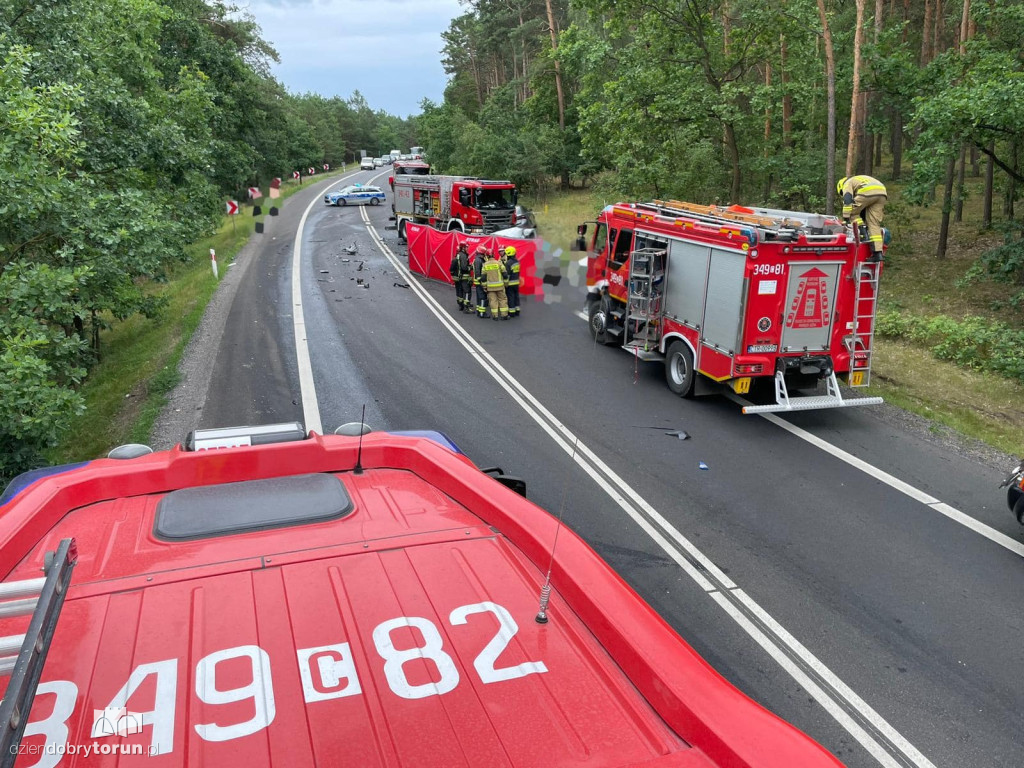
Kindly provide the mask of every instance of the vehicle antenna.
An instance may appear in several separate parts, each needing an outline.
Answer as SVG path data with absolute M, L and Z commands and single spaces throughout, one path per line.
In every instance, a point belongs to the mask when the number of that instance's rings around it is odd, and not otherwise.
M 353 470 L 353 474 L 358 475 L 363 474 L 363 469 L 361 463 L 361 457 L 362 441 L 365 430 L 365 402 L 362 406 L 358 444 L 356 461 Z
M 537 623 L 544 624 L 548 622 L 547 612 L 551 593 L 551 576 L 555 552 L 560 531 L 563 524 L 563 517 L 568 494 L 569 482 L 569 471 L 575 460 L 576 452 L 579 440 L 578 435 L 574 440 L 570 462 L 566 467 L 566 472 L 563 481 L 563 492 L 557 517 L 557 524 L 551 549 L 548 567 L 546 573 L 545 580 L 540 592 L 539 611 L 535 618 Z

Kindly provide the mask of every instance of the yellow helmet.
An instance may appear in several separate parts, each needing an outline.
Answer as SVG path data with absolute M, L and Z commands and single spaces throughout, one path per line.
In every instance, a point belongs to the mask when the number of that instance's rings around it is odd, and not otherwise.
M 505 252 L 507 256 L 515 256 L 516 254 L 516 250 L 514 246 L 509 246 L 505 248 Z
M 838 194 L 842 194 L 844 186 L 849 177 L 842 177 L 837 183 L 836 190 Z

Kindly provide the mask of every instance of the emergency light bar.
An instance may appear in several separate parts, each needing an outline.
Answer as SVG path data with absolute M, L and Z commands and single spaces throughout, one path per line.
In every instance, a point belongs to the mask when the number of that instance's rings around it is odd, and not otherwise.
M 184 450 L 193 451 L 297 441 L 306 439 L 307 435 L 302 423 L 296 421 L 288 423 L 195 430 L 189 433 L 184 443 Z

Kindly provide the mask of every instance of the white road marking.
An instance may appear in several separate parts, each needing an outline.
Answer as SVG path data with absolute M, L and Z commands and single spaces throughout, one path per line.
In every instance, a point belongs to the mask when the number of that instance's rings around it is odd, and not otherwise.
M 584 320 L 589 322 L 589 318 L 587 314 L 581 311 L 577 310 L 574 314 Z
M 951 506 L 817 436 L 771 413 L 757 414 L 790 433 L 898 491 L 938 512 L 1019 556 L 1024 557 L 1024 544 L 979 521 L 967 514 Z M 742 405 L 752 404 L 728 391 L 725 396 Z
M 303 231 L 306 220 L 313 207 L 318 203 L 322 203 L 322 194 L 355 175 L 358 171 L 342 177 L 328 186 L 313 199 L 302 214 L 296 233 L 293 250 L 291 279 L 292 285 L 293 323 L 303 415 L 304 426 L 307 432 L 313 431 L 319 434 L 323 433 L 306 334 L 301 291 L 301 247 Z
M 736 621 L 738 625 L 792 676 L 845 729 L 885 768 L 901 768 L 909 763 L 920 768 L 936 768 L 915 747 L 744 592 L 708 558 L 557 419 L 446 312 L 382 240 L 363 211 L 362 215 L 372 239 L 429 310 L 480 365 L 533 419 L 618 505 L 675 562 Z M 847 710 L 854 710 L 863 722 L 869 723 L 900 755 L 893 756 L 876 736 L 867 731 Z M 739 609 L 739 603 L 775 636 L 770 637 Z M 798 660 L 834 690 L 826 691 L 794 659 Z

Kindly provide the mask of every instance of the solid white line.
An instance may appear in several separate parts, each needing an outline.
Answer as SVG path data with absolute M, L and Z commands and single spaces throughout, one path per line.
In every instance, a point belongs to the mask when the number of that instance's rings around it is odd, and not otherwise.
M 879 481 L 938 512 L 1019 556 L 1024 557 L 1024 544 L 979 521 L 967 514 L 916 488 L 890 474 L 817 436 L 771 413 L 763 413 L 758 415 L 792 434 L 840 460 L 860 470 Z M 751 403 L 727 391 L 726 396 L 738 403 L 747 405 Z
M 584 320 L 589 322 L 589 318 L 587 314 L 581 311 L 577 310 L 574 314 Z
M 844 710 L 833 702 L 832 698 L 809 676 L 785 654 L 783 650 L 768 637 L 721 593 L 715 593 L 710 596 L 756 642 L 805 690 L 825 707 L 831 716 L 845 729 L 885 768 L 905 768 L 903 763 L 895 759 L 852 717 Z M 732 594 L 740 594 L 743 590 L 737 590 Z M 918 765 L 932 765 L 926 761 Z
M 886 768 L 897 768 L 901 765 L 825 691 L 812 680 L 775 644 L 754 625 L 696 568 L 667 541 L 663 532 L 721 582 L 725 589 L 734 589 L 736 584 L 560 422 L 444 311 L 381 239 L 363 211 L 368 230 L 377 245 L 427 307 L 481 366 L 533 419 L 652 539 L 760 645 L 830 713 L 837 722 Z M 841 693 L 847 704 L 878 729 L 919 768 L 934 768 L 933 764 L 847 686 L 818 659 L 741 590 L 737 589 L 732 593 L 767 626 L 773 629 L 789 650 Z M 643 510 L 662 530 L 656 528 L 637 510 Z
M 301 247 L 303 231 L 306 220 L 314 205 L 322 202 L 322 190 L 310 203 L 302 214 L 295 237 L 292 261 L 292 283 L 293 323 L 303 415 L 303 423 L 307 433 L 312 431 L 322 435 L 323 431 L 312 370 L 303 311 L 301 285 Z M 324 191 L 331 189 L 357 173 L 358 171 L 342 177 L 326 187 Z

